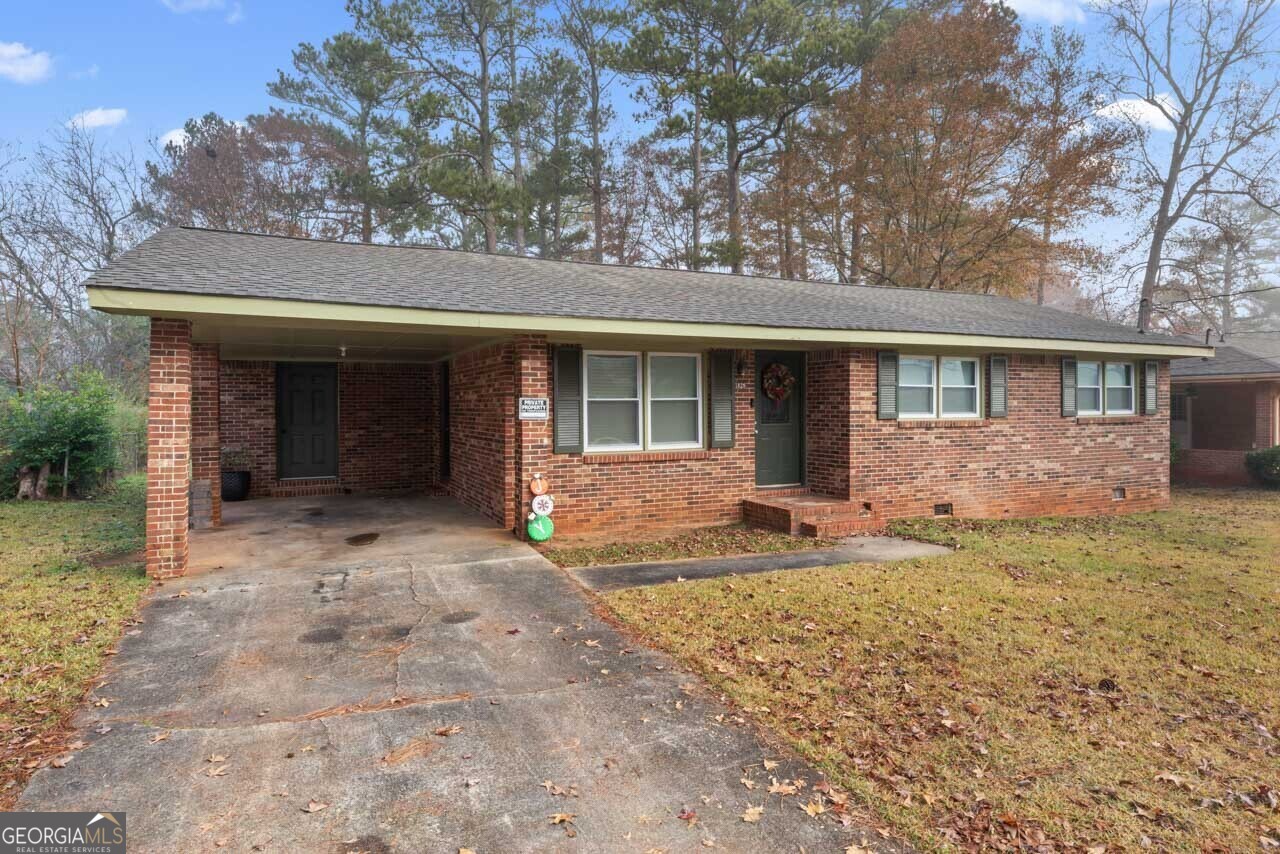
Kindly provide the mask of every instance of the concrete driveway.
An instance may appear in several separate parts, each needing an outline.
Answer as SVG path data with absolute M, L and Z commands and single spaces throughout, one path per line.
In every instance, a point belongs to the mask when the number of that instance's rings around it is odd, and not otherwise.
M 477 851 L 842 851 L 868 834 L 805 815 L 799 798 L 766 794 L 770 777 L 818 782 L 820 775 L 763 745 L 749 727 L 716 719 L 727 712 L 664 656 L 635 645 L 595 616 L 578 585 L 526 546 L 445 498 L 343 498 L 275 500 L 227 506 L 228 526 L 193 538 L 194 563 L 204 571 L 158 589 L 144 610 L 144 626 L 124 639 L 96 699 L 77 718 L 87 744 L 65 768 L 37 772 L 20 801 L 19 809 L 126 811 L 131 851 Z M 764 805 L 758 824 L 739 817 L 748 807 Z M 351 546 L 346 538 L 375 533 L 375 542 Z M 571 822 L 552 824 L 557 813 L 573 815 Z M 765 772 L 765 759 L 783 763 Z

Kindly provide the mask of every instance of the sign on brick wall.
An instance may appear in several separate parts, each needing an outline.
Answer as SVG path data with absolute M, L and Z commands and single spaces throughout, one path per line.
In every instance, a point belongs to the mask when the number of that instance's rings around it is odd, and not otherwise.
M 520 397 L 519 402 L 519 420 L 549 420 L 549 398 L 530 398 Z

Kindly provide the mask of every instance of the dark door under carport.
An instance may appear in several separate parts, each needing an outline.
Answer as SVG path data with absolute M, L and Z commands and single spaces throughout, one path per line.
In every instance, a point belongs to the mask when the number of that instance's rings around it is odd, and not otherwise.
M 277 410 L 279 479 L 336 477 L 338 473 L 337 444 L 338 428 L 337 369 L 333 364 L 283 364 L 278 365 L 277 386 Z

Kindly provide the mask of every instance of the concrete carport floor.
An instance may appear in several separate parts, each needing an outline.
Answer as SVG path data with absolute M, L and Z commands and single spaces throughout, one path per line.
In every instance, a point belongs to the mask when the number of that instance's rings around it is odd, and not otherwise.
M 424 851 L 437 852 L 608 851 L 842 851 L 851 844 L 878 846 L 870 834 L 806 815 L 798 798 L 766 794 L 770 776 L 819 780 L 816 772 L 764 745 L 749 727 L 715 721 L 725 710 L 664 656 L 631 643 L 592 613 L 590 600 L 570 578 L 507 533 L 445 498 L 330 497 L 256 501 L 227 507 L 225 528 L 192 537 L 193 575 L 158 587 L 144 610 L 141 631 L 128 634 L 95 696 L 110 705 L 88 705 L 76 718 L 86 744 L 65 768 L 38 771 L 18 803 L 21 809 L 126 811 L 130 851 Z M 749 806 L 766 807 L 758 824 L 739 817 Z M 379 533 L 368 545 L 347 545 L 347 537 Z M 783 763 L 767 773 L 760 764 L 766 757 Z M 696 824 L 677 817 L 686 808 L 697 813 Z M 571 823 L 552 824 L 557 813 L 572 814 Z M 739 781 L 746 775 L 759 782 L 753 791 Z

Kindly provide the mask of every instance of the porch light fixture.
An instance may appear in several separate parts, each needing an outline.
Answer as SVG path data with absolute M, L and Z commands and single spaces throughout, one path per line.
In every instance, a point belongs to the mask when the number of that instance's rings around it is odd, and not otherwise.
M 340 358 L 346 358 L 347 352 L 347 347 L 344 345 L 340 345 L 339 350 L 339 354 Z

